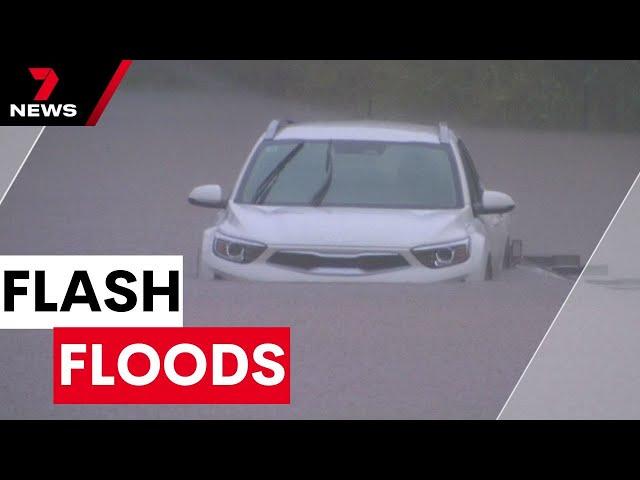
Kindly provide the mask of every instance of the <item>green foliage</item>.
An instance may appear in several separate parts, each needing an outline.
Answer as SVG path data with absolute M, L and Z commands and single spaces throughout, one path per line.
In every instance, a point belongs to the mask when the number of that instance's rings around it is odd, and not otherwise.
M 209 66 L 224 78 L 278 97 L 343 108 L 355 117 L 425 121 L 449 120 L 467 124 L 492 126 L 634 131 L 640 130 L 640 61 L 469 61 L 235 61 L 215 62 Z

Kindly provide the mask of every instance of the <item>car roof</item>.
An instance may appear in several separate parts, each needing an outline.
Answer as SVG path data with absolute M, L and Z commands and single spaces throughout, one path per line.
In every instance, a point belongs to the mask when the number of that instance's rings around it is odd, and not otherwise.
M 333 122 L 317 122 L 288 124 L 280 129 L 274 137 L 275 140 L 351 140 L 411 142 L 440 143 L 440 127 L 406 123 L 371 121 L 337 121 Z

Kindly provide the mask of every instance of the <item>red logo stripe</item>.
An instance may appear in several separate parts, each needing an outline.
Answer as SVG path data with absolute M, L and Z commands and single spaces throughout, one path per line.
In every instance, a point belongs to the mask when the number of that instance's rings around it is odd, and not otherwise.
M 97 103 L 88 120 L 87 121 L 86 126 L 95 126 L 99 120 L 104 110 L 114 94 L 132 62 L 131 60 L 122 60 L 119 65 L 114 74 Z
M 48 99 L 59 80 L 56 74 L 52 68 L 44 67 L 32 67 L 28 69 L 34 79 L 44 81 L 34 97 L 34 101 L 46 101 Z

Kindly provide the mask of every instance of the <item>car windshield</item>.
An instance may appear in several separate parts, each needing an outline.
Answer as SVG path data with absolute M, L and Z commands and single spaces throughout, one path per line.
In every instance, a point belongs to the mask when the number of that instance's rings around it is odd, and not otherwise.
M 245 174 L 235 199 L 239 203 L 278 205 L 339 206 L 390 208 L 442 209 L 462 207 L 457 171 L 450 146 L 422 143 L 404 143 L 336 140 L 330 141 L 282 141 L 266 142 L 258 149 Z

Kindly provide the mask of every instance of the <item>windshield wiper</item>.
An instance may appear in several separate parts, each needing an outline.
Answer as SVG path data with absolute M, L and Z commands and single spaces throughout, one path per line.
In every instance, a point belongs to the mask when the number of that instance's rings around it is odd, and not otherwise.
M 262 204 L 265 200 L 280 174 L 289 163 L 298 153 L 303 147 L 305 143 L 299 143 L 281 160 L 280 160 L 273 170 L 269 173 L 257 188 L 255 194 L 252 199 L 252 203 L 257 204 Z
M 333 179 L 333 161 L 332 146 L 332 142 L 329 142 L 327 150 L 327 155 L 325 167 L 327 174 L 326 178 L 323 184 L 313 196 L 310 202 L 310 204 L 314 206 L 318 206 L 321 204 L 329 190 Z

